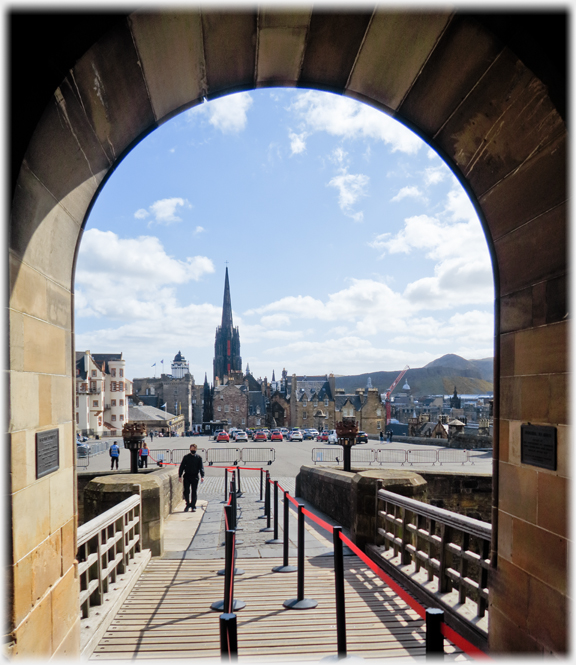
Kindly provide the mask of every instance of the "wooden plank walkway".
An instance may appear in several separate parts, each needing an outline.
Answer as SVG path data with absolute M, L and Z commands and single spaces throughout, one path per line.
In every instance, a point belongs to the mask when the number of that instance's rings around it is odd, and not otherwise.
M 215 574 L 223 567 L 223 560 L 158 560 L 150 563 L 92 655 L 91 660 L 128 660 L 189 658 L 205 660 L 220 659 L 219 642 L 219 612 L 210 610 L 210 604 L 223 598 L 224 577 Z M 282 563 L 281 559 L 239 559 L 237 563 L 246 573 L 235 577 L 235 598 L 246 602 L 246 608 L 237 612 L 239 662 L 275 661 L 312 662 L 336 654 L 336 627 L 333 556 L 318 556 L 307 559 L 305 570 L 305 596 L 319 601 L 317 608 L 309 610 L 286 610 L 282 601 L 297 596 L 297 573 L 274 573 L 271 568 Z M 345 560 L 345 587 L 348 654 L 368 659 L 395 659 L 420 660 L 424 658 L 424 622 L 356 556 L 346 556 Z M 447 660 L 469 660 L 450 644 L 447 648 Z

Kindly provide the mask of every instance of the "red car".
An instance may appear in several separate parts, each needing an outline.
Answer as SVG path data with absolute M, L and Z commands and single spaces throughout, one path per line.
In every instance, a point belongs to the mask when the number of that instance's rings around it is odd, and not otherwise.
M 328 431 L 322 431 L 317 438 L 317 441 L 328 442 Z
M 229 436 L 227 432 L 223 431 L 222 431 L 218 433 L 216 440 L 218 442 L 229 442 Z
M 261 431 L 257 431 L 254 435 L 253 440 L 256 441 L 267 441 L 267 437 L 265 433 Z
M 276 430 L 277 431 L 272 431 L 271 436 L 271 441 L 283 441 L 283 437 L 284 438 L 281 432 Z

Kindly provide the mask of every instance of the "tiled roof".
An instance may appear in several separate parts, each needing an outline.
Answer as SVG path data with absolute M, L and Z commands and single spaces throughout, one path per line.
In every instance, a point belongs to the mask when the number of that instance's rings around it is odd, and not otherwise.
M 161 421 L 169 420 L 176 417 L 175 415 L 164 411 L 155 407 L 149 406 L 129 406 L 129 421 L 133 422 L 136 421 L 152 421 L 156 420 Z

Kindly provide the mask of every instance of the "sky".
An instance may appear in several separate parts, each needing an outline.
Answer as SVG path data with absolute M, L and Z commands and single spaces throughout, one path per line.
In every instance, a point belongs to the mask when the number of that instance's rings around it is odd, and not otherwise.
M 130 379 L 168 372 L 178 350 L 187 358 L 196 382 L 211 381 L 215 331 L 221 320 L 225 270 L 229 270 L 234 325 L 239 327 L 243 364 L 257 378 L 279 377 L 284 367 L 291 374 L 353 374 L 421 366 L 449 352 L 470 359 L 493 357 L 494 277 L 483 229 L 468 196 L 443 160 L 415 134 L 378 110 L 338 95 L 302 89 L 265 89 L 231 95 L 191 108 L 155 130 L 125 157 L 103 188 L 89 216 L 80 247 L 75 279 L 76 349 L 99 353 L 122 352 Z

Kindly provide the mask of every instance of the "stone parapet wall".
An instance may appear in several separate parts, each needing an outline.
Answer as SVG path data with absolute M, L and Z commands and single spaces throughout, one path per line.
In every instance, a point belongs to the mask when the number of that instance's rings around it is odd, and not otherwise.
M 394 435 L 392 443 L 386 444 L 393 448 L 395 443 L 408 443 L 420 445 L 427 445 L 436 446 L 440 445 L 444 447 L 462 449 L 467 450 L 493 448 L 493 438 L 490 436 L 470 435 L 461 433 L 449 439 L 439 439 L 428 437 L 413 437 L 401 435 Z M 369 435 L 369 440 L 377 441 L 380 437 Z
M 150 473 L 101 475 L 90 480 L 85 486 L 83 499 L 84 521 L 86 522 L 113 507 L 136 492 L 141 494 L 142 506 L 141 525 L 142 547 L 150 549 L 152 556 L 160 556 L 164 553 L 163 544 L 164 522 L 168 516 L 182 500 L 182 493 L 178 478 L 178 471 L 176 467 L 164 467 Z

